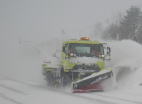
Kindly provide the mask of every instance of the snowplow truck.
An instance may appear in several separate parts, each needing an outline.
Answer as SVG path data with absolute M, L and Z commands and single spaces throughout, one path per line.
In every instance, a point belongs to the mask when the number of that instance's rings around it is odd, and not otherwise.
M 97 41 L 93 41 L 91 40 L 87 37 L 82 37 L 78 40 L 71 40 L 63 42 L 61 54 L 60 58 L 55 56 L 59 61 L 58 65 L 52 66 L 50 65 L 55 62 L 51 62 L 51 60 L 47 60 L 49 61 L 43 63 L 42 66 L 43 70 L 43 74 L 45 75 L 49 86 L 54 87 L 72 86 L 72 89 L 74 93 L 90 92 L 95 91 L 102 91 L 103 89 L 103 87 L 101 85 L 102 82 L 112 76 L 112 69 L 107 67 L 106 63 L 109 61 L 110 61 L 111 51 L 110 47 L 108 47 L 106 43 L 102 43 Z

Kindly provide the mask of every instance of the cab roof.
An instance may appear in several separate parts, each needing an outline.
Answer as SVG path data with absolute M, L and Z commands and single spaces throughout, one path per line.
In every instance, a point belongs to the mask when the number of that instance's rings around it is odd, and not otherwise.
M 70 41 L 65 41 L 64 44 L 76 43 L 85 44 L 101 44 L 101 43 L 97 41 L 87 40 L 68 40 Z

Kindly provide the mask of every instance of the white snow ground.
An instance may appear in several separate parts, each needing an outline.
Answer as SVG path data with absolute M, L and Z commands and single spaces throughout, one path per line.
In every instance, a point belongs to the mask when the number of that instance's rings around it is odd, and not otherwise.
M 58 104 L 63 103 L 72 104 L 142 104 L 142 98 L 141 100 L 142 92 L 142 55 L 141 57 L 142 50 L 142 46 L 135 42 L 128 40 L 124 40 L 119 42 L 113 41 L 115 42 L 110 42 L 112 49 L 112 59 L 109 66 L 113 67 L 114 75 L 116 79 L 115 87 L 111 89 L 107 89 L 107 90 L 103 92 L 99 92 L 79 94 L 72 94 L 71 92 L 63 90 L 64 89 L 60 90 L 51 89 L 47 88 L 42 76 L 41 71 L 40 65 L 42 61 L 42 59 L 46 52 L 51 52 L 53 48 L 51 45 L 39 44 L 38 45 L 34 44 L 35 45 L 24 44 L 15 46 L 15 49 L 10 51 L 11 54 L 5 53 L 8 55 L 5 59 L 3 65 L 0 66 L 0 104 Z

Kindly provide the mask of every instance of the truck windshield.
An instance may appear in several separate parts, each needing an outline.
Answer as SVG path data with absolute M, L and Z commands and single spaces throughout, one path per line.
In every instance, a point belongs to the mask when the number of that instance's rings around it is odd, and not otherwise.
M 74 54 L 74 56 L 76 56 L 83 57 L 81 56 L 91 57 L 96 56 L 94 57 L 99 57 L 99 56 L 104 54 L 103 45 L 101 44 L 86 44 L 72 43 L 73 44 L 69 44 L 69 52 L 70 54 Z

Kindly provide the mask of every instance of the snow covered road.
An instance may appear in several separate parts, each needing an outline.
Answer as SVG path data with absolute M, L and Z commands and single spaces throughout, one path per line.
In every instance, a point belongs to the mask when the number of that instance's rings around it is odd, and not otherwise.
M 84 97 L 77 96 L 71 93 L 62 92 L 60 91 L 56 91 L 50 90 L 46 87 L 34 84 L 26 83 L 14 80 L 7 80 L 1 79 L 0 82 L 0 104 L 50 104 L 48 103 L 57 104 L 62 103 L 62 104 L 66 103 L 68 104 L 72 103 L 77 104 L 95 104 L 93 103 L 103 104 L 99 102 L 94 100 L 93 101 L 89 99 L 84 99 Z
M 85 96 L 91 98 L 102 100 L 108 104 L 142 104 L 141 94 L 142 95 L 141 87 L 140 87 L 136 89 L 127 89 L 119 91 L 120 90 L 105 92 L 94 93 L 92 94 L 93 93 L 89 94 L 85 94 L 82 96 Z M 138 91 L 139 89 L 139 93 Z
M 60 90 L 50 89 L 45 86 L 43 86 L 36 84 L 26 83 L 21 81 L 1 79 L 0 82 L 0 104 L 41 104 L 48 104 L 50 103 L 55 104 L 64 103 L 73 104 L 71 103 L 78 104 L 119 104 L 142 104 L 142 98 L 141 100 L 142 93 L 142 89 L 141 91 L 142 86 L 141 86 L 134 88 L 128 89 L 114 90 L 102 92 L 86 93 L 76 94 L 66 91 Z

